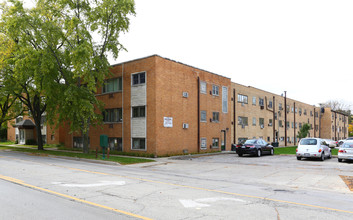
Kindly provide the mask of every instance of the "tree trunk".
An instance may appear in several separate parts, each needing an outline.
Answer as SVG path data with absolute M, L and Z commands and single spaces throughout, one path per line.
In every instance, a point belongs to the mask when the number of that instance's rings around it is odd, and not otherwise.
M 34 118 L 36 126 L 37 140 L 38 150 L 44 150 L 42 137 L 41 126 L 41 116 Z
M 83 153 L 88 154 L 89 152 L 89 133 L 87 128 L 87 132 L 82 131 L 83 148 Z

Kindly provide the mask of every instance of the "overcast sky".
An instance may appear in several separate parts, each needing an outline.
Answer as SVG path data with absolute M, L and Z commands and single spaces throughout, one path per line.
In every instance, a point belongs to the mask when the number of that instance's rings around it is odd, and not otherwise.
M 234 82 L 259 88 L 279 95 L 287 90 L 287 97 L 313 105 L 331 100 L 336 100 L 344 102 L 353 106 L 353 25 L 353 0 L 199 0 L 135 0 L 136 6 L 136 17 L 131 18 L 130 31 L 121 37 L 122 44 L 127 48 L 129 52 L 121 52 L 117 60 L 111 60 L 112 64 L 156 54 L 190 65 L 228 77 Z

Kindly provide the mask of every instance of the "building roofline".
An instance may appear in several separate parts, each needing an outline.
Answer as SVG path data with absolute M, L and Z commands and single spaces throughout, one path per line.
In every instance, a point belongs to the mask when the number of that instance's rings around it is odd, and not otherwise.
M 179 64 L 202 71 L 215 75 L 228 79 L 232 79 L 216 73 L 215 73 L 190 65 L 177 61 L 173 60 L 169 58 L 163 57 L 157 54 L 153 54 L 153 55 L 148 56 L 135 59 L 119 63 L 111 65 L 111 67 L 115 67 L 116 66 L 133 62 L 149 58 L 154 57 L 158 57 L 175 63 Z

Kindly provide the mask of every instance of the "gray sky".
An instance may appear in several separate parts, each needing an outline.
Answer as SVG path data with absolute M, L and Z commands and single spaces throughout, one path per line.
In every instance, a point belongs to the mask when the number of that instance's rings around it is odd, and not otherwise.
M 129 50 L 120 54 L 118 60 L 111 60 L 112 64 L 156 54 L 228 77 L 234 82 L 255 87 L 278 94 L 286 90 L 288 97 L 310 104 L 316 104 L 332 100 L 338 100 L 353 106 L 352 89 L 353 73 L 353 0 L 347 0 L 201 0 L 135 0 L 136 6 L 136 17 L 131 18 L 130 31 L 121 37 L 121 42 Z

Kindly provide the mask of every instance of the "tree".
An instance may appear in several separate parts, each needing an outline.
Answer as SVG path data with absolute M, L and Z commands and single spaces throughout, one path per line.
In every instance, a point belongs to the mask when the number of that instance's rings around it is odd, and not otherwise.
M 310 124 L 306 123 L 304 123 L 302 127 L 299 131 L 298 134 L 298 138 L 301 139 L 307 137 L 309 133 L 309 131 L 311 128 Z
M 15 43 L 16 47 L 10 59 L 8 59 L 9 67 L 6 75 L 8 84 L 14 86 L 13 92 L 28 108 L 35 122 L 36 126 L 40 128 L 40 117 L 45 111 L 49 123 L 58 125 L 66 121 L 70 123 L 71 132 L 81 131 L 84 141 L 84 152 L 88 152 L 88 136 L 89 126 L 100 122 L 102 117 L 99 110 L 101 105 L 95 97 L 97 86 L 102 85 L 104 79 L 109 73 L 109 64 L 107 56 L 110 52 L 115 59 L 121 50 L 125 49 L 118 40 L 120 33 L 128 30 L 129 24 L 129 15 L 134 15 L 134 0 L 38 0 L 32 9 L 24 9 L 21 0 L 10 0 L 10 4 L 4 4 L 0 25 L 1 31 Z M 41 143 L 38 137 L 38 150 Z M 37 128 L 38 136 L 41 132 Z
M 350 111 L 351 106 L 347 104 L 342 101 L 334 100 L 330 100 L 328 101 L 320 104 L 320 107 L 326 107 L 330 108 L 335 111 L 341 112 L 346 114 L 351 115 L 351 109 Z

